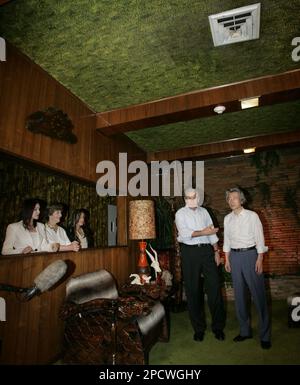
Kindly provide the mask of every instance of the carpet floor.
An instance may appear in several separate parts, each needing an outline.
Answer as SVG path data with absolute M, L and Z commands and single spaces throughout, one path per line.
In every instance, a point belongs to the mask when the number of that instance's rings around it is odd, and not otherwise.
M 239 327 L 235 315 L 234 302 L 227 302 L 227 319 L 226 326 L 224 331 L 226 335 L 225 341 L 220 341 L 216 340 L 214 335 L 211 331 L 210 327 L 207 328 L 203 342 L 195 342 L 193 339 L 193 332 L 187 311 L 170 314 L 170 341 L 166 343 L 159 342 L 150 350 L 149 363 L 155 365 L 187 364 L 204 365 L 243 365 L 247 364 L 256 365 L 300 365 L 300 328 L 288 328 L 288 309 L 286 301 L 273 301 L 270 307 L 270 311 L 272 323 L 272 348 L 269 350 L 263 350 L 260 345 L 258 329 L 258 319 L 255 307 L 251 306 L 253 338 L 239 343 L 233 342 L 233 338 L 239 333 Z M 208 309 L 206 309 L 206 317 L 208 326 L 210 322 L 210 315 Z

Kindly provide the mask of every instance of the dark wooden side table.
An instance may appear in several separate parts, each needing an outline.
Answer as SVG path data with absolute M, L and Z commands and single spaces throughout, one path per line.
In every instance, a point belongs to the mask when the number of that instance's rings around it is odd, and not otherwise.
M 122 293 L 133 296 L 147 297 L 154 300 L 160 300 L 161 302 L 165 302 L 170 296 L 172 292 L 172 286 L 167 286 L 164 284 L 157 284 L 157 283 L 153 281 L 152 283 L 142 285 L 130 284 L 129 282 L 124 284 L 120 289 L 120 293 L 122 296 Z

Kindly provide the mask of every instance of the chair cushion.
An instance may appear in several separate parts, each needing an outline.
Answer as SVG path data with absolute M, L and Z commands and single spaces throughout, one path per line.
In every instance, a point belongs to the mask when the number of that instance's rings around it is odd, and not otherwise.
M 138 325 L 140 330 L 143 335 L 145 335 L 162 320 L 165 315 L 165 310 L 163 305 L 162 305 L 158 300 L 152 308 L 150 314 L 146 316 L 142 316 L 137 319 Z
M 91 300 L 103 298 L 108 299 L 118 299 L 118 292 L 116 286 L 115 281 L 112 275 L 106 270 L 103 269 L 98 271 L 81 275 L 77 277 L 70 279 L 66 286 L 66 300 L 77 304 L 81 304 L 87 302 Z

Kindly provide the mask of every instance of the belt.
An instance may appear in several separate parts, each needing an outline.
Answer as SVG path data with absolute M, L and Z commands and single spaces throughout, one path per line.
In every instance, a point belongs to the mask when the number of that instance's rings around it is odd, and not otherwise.
M 250 247 L 244 248 L 231 248 L 231 251 L 237 252 L 241 252 L 255 249 L 256 247 L 255 245 Z
M 184 244 L 185 246 L 192 247 L 204 247 L 211 246 L 211 244 L 209 243 L 197 243 L 199 244 L 187 245 L 189 244 Z

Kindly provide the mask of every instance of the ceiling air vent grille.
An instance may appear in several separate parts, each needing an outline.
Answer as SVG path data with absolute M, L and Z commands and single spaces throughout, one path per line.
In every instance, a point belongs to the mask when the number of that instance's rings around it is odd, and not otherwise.
M 260 18 L 260 3 L 235 9 L 209 16 L 210 27 L 211 29 L 214 45 L 217 46 L 229 44 L 237 42 L 246 41 L 259 38 Z

